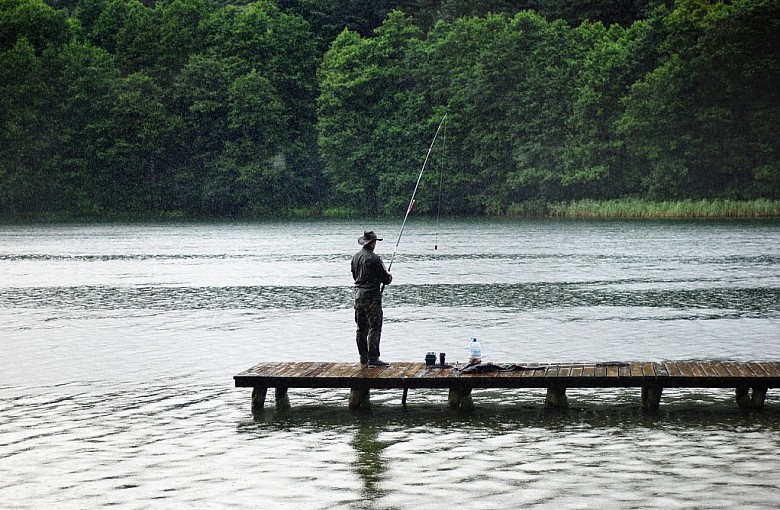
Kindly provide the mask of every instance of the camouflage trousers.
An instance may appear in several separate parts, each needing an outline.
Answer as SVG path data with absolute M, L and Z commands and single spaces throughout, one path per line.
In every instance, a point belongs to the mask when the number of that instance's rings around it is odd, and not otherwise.
M 373 299 L 355 299 L 355 321 L 357 325 L 356 342 L 361 362 L 379 359 L 380 353 L 379 349 L 383 319 L 383 313 L 381 300 Z

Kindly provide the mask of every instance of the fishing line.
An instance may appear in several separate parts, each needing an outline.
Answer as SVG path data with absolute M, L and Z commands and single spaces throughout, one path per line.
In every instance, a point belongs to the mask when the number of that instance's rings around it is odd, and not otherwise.
M 415 200 L 415 196 L 420 184 L 421 179 L 428 162 L 436 140 L 448 114 L 445 114 L 437 128 L 432 141 L 428 150 L 418 177 L 405 215 L 397 239 L 387 270 L 389 272 L 391 268 L 402 236 L 404 231 L 407 219 L 413 208 Z M 383 283 L 382 293 L 385 287 Z
M 442 157 L 440 158 L 439 169 L 439 191 L 436 226 L 434 250 L 438 250 L 438 237 L 440 229 L 440 219 L 442 200 L 443 169 L 446 161 L 447 135 L 447 125 L 445 122 L 442 138 Z

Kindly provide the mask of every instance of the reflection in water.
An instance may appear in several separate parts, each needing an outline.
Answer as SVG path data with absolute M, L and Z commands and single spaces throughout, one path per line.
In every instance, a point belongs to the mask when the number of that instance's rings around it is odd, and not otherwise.
M 354 438 L 351 444 L 354 448 L 357 455 L 355 470 L 363 483 L 362 497 L 367 500 L 373 501 L 385 495 L 381 487 L 381 482 L 384 476 L 385 464 L 382 458 L 382 452 L 386 446 L 378 440 L 381 428 L 370 419 L 364 419 L 359 422 Z
M 385 463 L 381 459 L 382 453 L 399 442 L 391 439 L 400 431 L 426 431 L 432 433 L 455 429 L 478 430 L 492 436 L 523 428 L 540 428 L 549 432 L 562 431 L 573 425 L 595 430 L 614 428 L 624 429 L 627 434 L 642 428 L 685 429 L 697 430 L 702 427 L 727 430 L 780 431 L 780 390 L 768 392 L 765 408 L 760 412 L 743 411 L 736 405 L 733 389 L 685 388 L 668 388 L 664 391 L 660 411 L 650 414 L 641 408 L 639 388 L 570 388 L 567 393 L 569 397 L 569 408 L 564 411 L 546 409 L 544 389 L 474 389 L 474 413 L 463 413 L 448 409 L 446 389 L 416 390 L 407 408 L 402 408 L 396 394 L 398 390 L 372 390 L 372 404 L 368 411 L 350 412 L 347 408 L 347 393 L 327 399 L 325 390 L 295 389 L 290 397 L 295 400 L 291 407 L 279 412 L 272 403 L 260 415 L 240 426 L 242 431 L 252 433 L 298 428 L 322 431 L 337 429 L 339 433 L 354 437 L 350 444 L 365 460 L 365 466 L 377 466 L 372 477 L 374 482 L 380 480 Z M 435 441 L 420 447 L 420 452 L 435 450 L 438 446 Z
M 479 391 L 475 413 L 468 415 L 449 412 L 441 392 L 425 392 L 404 413 L 394 400 L 372 405 L 370 413 L 350 413 L 343 407 L 305 404 L 295 407 L 282 423 L 272 419 L 245 426 L 242 431 L 260 437 L 291 436 L 303 438 L 316 437 L 328 444 L 338 437 L 351 437 L 350 445 L 356 454 L 333 459 L 329 468 L 338 472 L 347 464 L 360 483 L 351 499 L 341 501 L 340 508 L 410 508 L 429 504 L 473 507 L 475 500 L 487 508 L 529 507 L 548 508 L 590 508 L 607 504 L 622 508 L 661 508 L 669 504 L 698 509 L 702 493 L 716 493 L 725 507 L 735 505 L 762 507 L 761 499 L 780 490 L 780 484 L 764 474 L 764 462 L 775 463 L 780 408 L 773 404 L 760 413 L 739 412 L 730 392 L 703 390 L 670 390 L 660 414 L 642 413 L 635 390 L 612 390 L 584 390 L 573 392 L 573 406 L 565 413 L 545 411 L 542 396 L 508 391 Z M 317 464 L 314 452 L 309 462 Z

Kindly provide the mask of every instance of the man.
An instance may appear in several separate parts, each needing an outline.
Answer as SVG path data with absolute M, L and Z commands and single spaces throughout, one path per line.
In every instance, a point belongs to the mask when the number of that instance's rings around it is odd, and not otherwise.
M 379 358 L 380 352 L 379 347 L 383 320 L 381 284 L 391 284 L 392 276 L 386 269 L 380 257 L 374 251 L 377 241 L 383 241 L 372 231 L 365 231 L 363 236 L 358 239 L 358 243 L 364 247 L 352 257 L 351 268 L 354 281 L 355 319 L 357 326 L 356 340 L 361 364 L 367 364 L 371 366 L 385 366 L 390 365 Z

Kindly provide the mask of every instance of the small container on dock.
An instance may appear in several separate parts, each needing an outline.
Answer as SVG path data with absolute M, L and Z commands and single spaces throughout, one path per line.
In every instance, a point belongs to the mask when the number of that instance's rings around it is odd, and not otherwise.
M 472 338 L 469 344 L 469 364 L 477 364 L 481 362 L 482 352 L 481 345 L 477 338 Z

